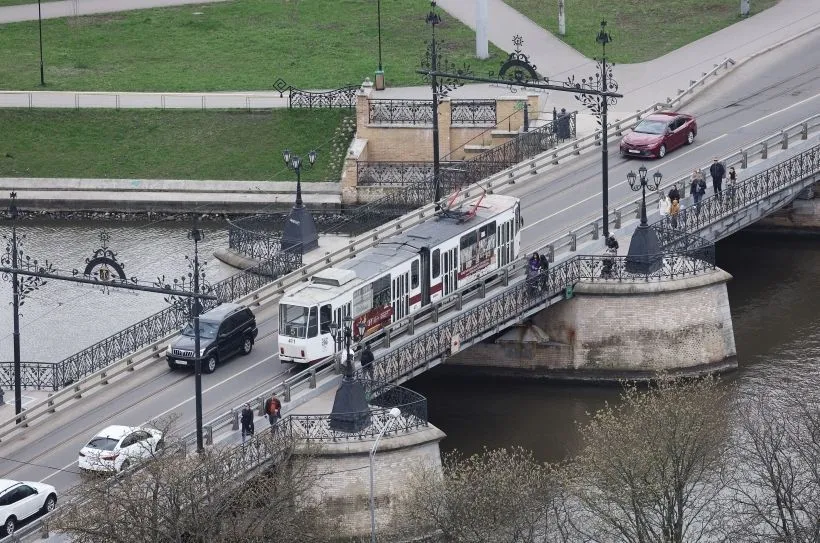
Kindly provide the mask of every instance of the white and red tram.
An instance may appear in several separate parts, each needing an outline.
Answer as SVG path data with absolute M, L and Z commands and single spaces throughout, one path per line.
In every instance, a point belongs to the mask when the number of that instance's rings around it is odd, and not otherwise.
M 457 217 L 444 214 L 384 240 L 373 247 L 360 252 L 356 258 L 318 272 L 306 283 L 289 289 L 280 301 L 278 341 L 280 360 L 287 362 L 310 363 L 334 354 L 335 345 L 330 326 L 331 322 L 341 323 L 348 314 L 353 318 L 354 339 L 358 341 L 358 323 L 365 322 L 365 337 L 398 320 L 504 266 L 519 256 L 521 219 L 519 199 L 511 196 L 485 194 L 469 212 Z

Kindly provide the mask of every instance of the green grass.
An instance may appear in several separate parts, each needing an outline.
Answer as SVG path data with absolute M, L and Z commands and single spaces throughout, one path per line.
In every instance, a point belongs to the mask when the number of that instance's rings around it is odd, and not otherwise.
M 376 0 L 234 0 L 230 2 L 135 11 L 43 21 L 45 79 L 48 89 L 65 90 L 132 91 L 212 91 L 269 89 L 279 76 L 300 89 L 325 89 L 360 83 L 367 77 L 372 78 L 377 65 Z M 387 85 L 396 86 L 424 84 L 416 72 L 431 32 L 424 19 L 429 9 L 428 0 L 382 0 L 382 49 Z M 39 59 L 37 21 L 0 25 L 0 88 L 26 90 L 39 88 Z M 505 56 L 496 48 L 491 48 L 491 60 L 475 61 L 475 33 L 442 11 L 443 23 L 436 29 L 447 57 L 458 64 L 468 61 L 476 74 L 496 70 Z
M 600 56 L 602 50 L 595 40 L 602 19 L 608 22 L 608 28 L 613 41 L 607 48 L 607 57 L 616 63 L 633 63 L 651 60 L 728 26 L 741 20 L 738 0 L 565 0 L 566 36 L 558 36 L 558 0 L 503 0 L 589 58 Z M 753 0 L 751 4 L 753 15 L 776 4 L 778 0 Z
M 315 167 L 303 172 L 303 180 L 335 181 L 339 179 L 343 157 L 352 136 L 353 113 L 349 110 L 276 110 L 272 112 L 124 110 L 22 110 L 0 109 L 0 177 L 41 177 L 248 180 L 295 180 L 294 174 L 284 168 L 281 152 L 285 147 L 301 154 L 315 148 L 320 152 Z

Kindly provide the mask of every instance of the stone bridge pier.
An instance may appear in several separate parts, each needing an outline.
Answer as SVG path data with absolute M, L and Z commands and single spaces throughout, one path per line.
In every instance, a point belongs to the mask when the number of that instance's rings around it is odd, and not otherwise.
M 550 306 L 536 314 L 524 324 L 448 358 L 444 366 L 469 366 L 471 372 L 497 376 L 531 377 L 588 381 L 612 381 L 650 378 L 659 372 L 678 375 L 698 375 L 709 372 L 721 372 L 737 368 L 735 343 L 726 284 L 732 277 L 726 272 L 717 268 L 713 272 L 654 282 L 583 281 L 576 284 L 571 298 Z

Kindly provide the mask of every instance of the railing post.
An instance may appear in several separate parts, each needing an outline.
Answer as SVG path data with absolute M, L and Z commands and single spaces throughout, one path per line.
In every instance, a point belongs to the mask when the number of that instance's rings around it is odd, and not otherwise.
M 384 339 L 384 347 L 388 349 L 391 345 L 391 332 L 390 328 L 386 328 L 385 330 Z
M 622 219 L 620 210 L 614 210 L 613 214 L 615 218 L 613 226 L 615 230 L 617 230 L 621 228 L 621 221 Z
M 765 141 L 762 143 L 761 154 L 761 158 L 763 159 L 767 159 L 768 157 L 768 143 L 769 142 Z
M 486 282 L 482 281 L 479 288 L 479 295 L 482 299 L 486 297 Z
M 309 374 L 309 388 L 311 389 L 315 389 L 317 385 L 316 372 L 315 368 L 311 368 Z
M 235 410 L 236 409 L 231 409 L 231 413 L 232 421 L 231 427 L 232 431 L 235 431 L 239 429 L 239 423 L 240 415 L 239 411 Z
M 213 429 L 211 425 L 204 425 L 203 429 L 205 433 L 205 444 L 211 446 L 209 445 L 213 445 Z
M 283 399 L 285 403 L 289 403 L 291 400 L 291 384 L 287 383 L 282 383 L 284 384 L 284 388 Z
M 635 217 L 636 219 L 640 219 L 641 217 L 641 206 L 639 202 L 637 205 L 636 203 Z
M 265 414 L 265 404 L 266 398 L 261 398 L 260 400 L 259 398 L 258 415 L 260 416 L 264 416 Z
M 808 124 L 809 123 L 805 122 L 801 124 L 801 139 L 803 140 L 807 140 L 808 136 Z
M 408 327 L 407 331 L 408 335 L 413 335 L 414 333 L 415 323 L 415 319 L 414 315 L 411 315 L 408 320 Z
M 547 247 L 548 255 L 548 259 L 550 263 L 554 262 L 554 256 L 555 252 L 554 245 L 550 243 Z
M 463 302 L 462 293 L 459 292 L 457 295 L 456 302 L 456 309 L 457 311 L 461 311 L 463 306 Z
M 746 169 L 748 166 L 748 151 L 746 150 L 741 150 L 741 169 Z
M 781 131 L 782 137 L 782 149 L 784 150 L 788 149 L 788 135 L 786 131 Z
M 599 224 L 597 220 L 593 223 L 593 227 L 592 238 L 594 240 L 598 240 L 599 238 Z
M 434 305 L 433 307 L 432 318 L 432 322 L 434 323 L 438 323 L 439 318 L 439 314 L 438 305 Z
M 577 248 L 577 237 L 575 233 L 574 232 L 570 232 L 569 234 L 570 238 L 570 251 L 574 252 Z

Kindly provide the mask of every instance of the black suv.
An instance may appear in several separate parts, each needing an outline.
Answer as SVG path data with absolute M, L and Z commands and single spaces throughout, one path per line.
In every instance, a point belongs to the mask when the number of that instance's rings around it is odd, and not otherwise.
M 202 372 L 211 374 L 217 365 L 237 353 L 245 355 L 250 353 L 258 333 L 255 316 L 250 309 L 238 304 L 224 303 L 201 315 L 199 319 L 200 327 L 200 348 L 202 360 Z M 180 336 L 169 346 L 166 356 L 169 367 L 174 370 L 181 365 L 194 367 L 195 361 L 194 345 L 195 341 L 193 323 L 189 323 L 182 331 Z

